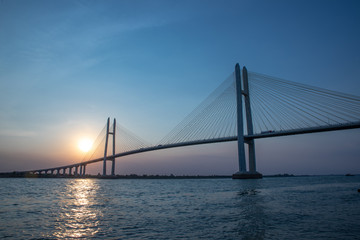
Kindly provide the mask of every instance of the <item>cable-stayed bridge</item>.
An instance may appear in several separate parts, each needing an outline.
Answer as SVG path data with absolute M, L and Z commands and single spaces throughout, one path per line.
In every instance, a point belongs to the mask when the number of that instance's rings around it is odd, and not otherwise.
M 329 131 L 358 128 L 360 127 L 360 97 L 356 96 L 297 83 L 248 71 L 244 66 L 241 72 L 240 65 L 236 64 L 234 72 L 197 107 L 187 116 L 169 133 L 160 141 L 155 144 L 148 143 L 128 130 L 117 124 L 115 118 L 111 126 L 109 117 L 105 126 L 98 136 L 93 145 L 93 149 L 87 153 L 83 160 L 75 164 L 51 168 L 33 170 L 26 173 L 39 174 L 72 175 L 85 176 L 87 165 L 98 162 L 103 162 L 103 176 L 107 175 L 107 163 L 111 163 L 111 175 L 115 175 L 115 160 L 121 157 L 146 152 L 179 147 L 233 141 L 237 141 L 238 153 L 239 171 L 234 174 L 232 178 L 262 178 L 261 174 L 256 171 L 255 144 L 255 139 Z M 248 159 L 248 164 L 246 164 L 246 155 Z M 245 145 L 247 149 L 247 155 L 245 151 Z

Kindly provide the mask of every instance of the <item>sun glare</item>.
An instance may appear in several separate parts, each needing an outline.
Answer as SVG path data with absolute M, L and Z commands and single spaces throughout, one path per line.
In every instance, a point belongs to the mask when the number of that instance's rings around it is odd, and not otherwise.
M 82 139 L 78 142 L 78 146 L 80 150 L 84 152 L 88 152 L 91 149 L 92 145 L 92 141 L 89 139 Z

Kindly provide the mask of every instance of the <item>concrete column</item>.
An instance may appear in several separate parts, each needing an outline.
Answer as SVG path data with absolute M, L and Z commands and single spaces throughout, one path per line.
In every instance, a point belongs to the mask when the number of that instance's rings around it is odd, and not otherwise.
M 243 67 L 243 80 L 244 90 L 243 95 L 244 93 L 245 106 L 247 125 L 247 135 L 253 135 L 253 129 L 252 116 L 250 102 L 250 98 L 248 80 L 248 76 L 246 67 Z M 249 157 L 249 172 L 256 172 L 255 148 L 254 140 L 255 139 L 250 139 L 252 140 L 247 141 Z
M 238 156 L 239 168 L 239 172 L 246 172 L 246 165 L 245 156 L 244 141 L 243 120 L 242 98 L 242 92 L 241 79 L 240 68 L 239 64 L 236 64 L 235 69 L 236 92 L 237 108 L 237 127 L 238 141 L 237 139 L 238 145 Z
M 115 155 L 116 153 L 115 146 L 115 142 L 116 126 L 116 120 L 114 117 L 113 128 L 113 133 L 112 131 L 113 139 L 113 150 L 112 154 Z M 115 174 L 115 157 L 112 161 L 112 166 L 111 175 L 114 176 Z
M 103 167 L 103 176 L 106 176 L 106 166 L 107 154 L 108 142 L 109 130 L 110 118 L 108 118 L 107 123 L 106 135 L 105 146 L 104 154 Z

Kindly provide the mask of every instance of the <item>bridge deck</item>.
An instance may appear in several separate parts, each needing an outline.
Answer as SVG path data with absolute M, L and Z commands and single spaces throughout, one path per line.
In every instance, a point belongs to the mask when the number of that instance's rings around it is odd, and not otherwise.
M 355 122 L 343 124 L 339 124 L 328 126 L 322 126 L 314 127 L 299 129 L 283 131 L 277 131 L 258 134 L 256 134 L 244 136 L 245 140 L 254 139 L 265 138 L 282 136 L 293 135 L 303 134 L 321 132 L 329 131 L 344 130 L 349 129 L 360 128 L 360 121 L 356 122 Z

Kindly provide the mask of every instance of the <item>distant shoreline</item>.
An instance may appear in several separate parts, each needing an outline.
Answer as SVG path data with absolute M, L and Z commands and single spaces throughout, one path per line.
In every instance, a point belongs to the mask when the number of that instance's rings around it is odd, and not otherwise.
M 126 175 L 117 175 L 113 176 L 109 175 L 108 176 L 96 175 L 87 175 L 83 176 L 75 175 L 64 175 L 42 174 L 33 174 L 20 172 L 16 172 L 14 173 L 0 173 L 0 178 L 61 178 L 84 179 L 179 179 L 200 178 L 198 179 L 204 178 L 230 178 L 233 176 L 229 175 L 212 175 L 208 176 L 198 175 L 185 175 L 181 176 L 169 175 L 138 175 L 134 174 Z
M 232 178 L 232 175 L 172 175 L 174 174 L 166 175 L 145 175 L 147 174 L 141 175 L 134 174 L 124 175 L 117 175 L 113 176 L 109 175 L 108 176 L 96 175 L 87 175 L 83 176 L 75 175 L 67 175 L 69 174 L 64 175 L 44 174 L 33 174 L 26 172 L 4 172 L 0 174 L 0 178 L 55 178 L 86 179 L 201 179 Z M 264 178 L 282 177 L 302 177 L 323 176 L 356 176 L 359 174 L 340 174 L 318 175 L 296 175 L 284 173 L 286 174 L 263 175 Z
M 0 178 L 60 178 L 83 179 L 198 179 L 221 178 L 232 178 L 232 175 L 180 175 L 182 176 L 176 175 L 139 175 L 135 174 L 125 175 L 105 176 L 99 175 L 87 175 L 83 176 L 69 175 L 65 175 L 43 174 L 33 174 L 26 172 L 7 172 L 3 173 L 0 173 Z M 274 175 L 266 175 L 263 177 L 299 177 L 292 174 L 276 174 Z M 303 176 L 310 176 L 308 175 L 300 175 Z

